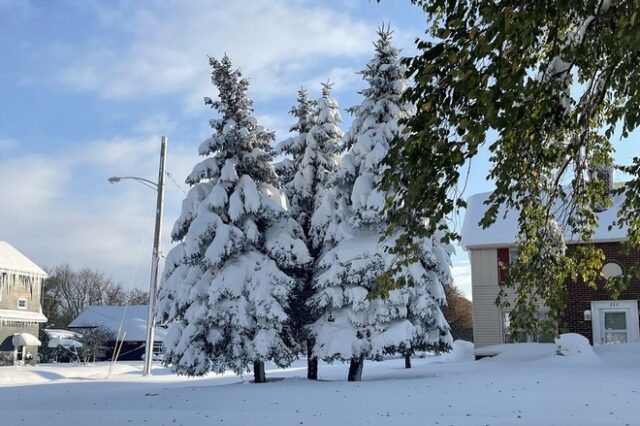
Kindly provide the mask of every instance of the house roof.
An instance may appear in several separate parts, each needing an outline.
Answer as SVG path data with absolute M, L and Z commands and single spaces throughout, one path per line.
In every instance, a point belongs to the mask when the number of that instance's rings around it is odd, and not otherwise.
M 124 341 L 146 341 L 148 307 L 145 305 L 132 305 L 130 306 L 89 306 L 76 318 L 67 326 L 70 328 L 88 328 L 103 327 L 109 330 L 116 336 L 122 324 L 121 334 L 127 332 L 124 336 Z M 155 332 L 155 341 L 163 341 L 166 334 L 166 330 L 162 328 L 156 327 Z
M 494 223 L 487 228 L 483 228 L 479 223 L 488 208 L 485 204 L 492 192 L 486 192 L 471 196 L 467 200 L 467 207 L 461 233 L 461 245 L 464 249 L 485 248 L 506 247 L 515 245 L 518 228 L 518 211 L 514 210 L 508 211 L 503 205 L 499 210 Z M 612 206 L 603 212 L 597 213 L 599 224 L 594 233 L 591 242 L 610 242 L 627 240 L 627 228 L 613 227 L 610 231 L 608 227 L 615 221 L 625 195 L 618 195 L 613 198 Z M 579 243 L 579 237 L 567 231 L 564 239 L 569 243 Z M 559 211 L 560 207 L 553 210 Z
M 6 270 L 26 273 L 40 276 L 47 277 L 46 272 L 12 246 L 7 241 L 0 241 L 0 270 Z

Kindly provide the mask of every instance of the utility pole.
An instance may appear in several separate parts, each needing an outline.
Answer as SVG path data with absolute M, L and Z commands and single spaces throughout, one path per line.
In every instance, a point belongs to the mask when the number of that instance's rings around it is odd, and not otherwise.
M 161 144 L 159 174 L 157 184 L 157 197 L 155 227 L 153 245 L 149 298 L 147 330 L 143 376 L 151 375 L 151 368 L 153 359 L 153 350 L 156 319 L 158 288 L 160 253 L 164 199 L 166 157 L 167 145 L 167 137 L 163 136 L 161 140 Z

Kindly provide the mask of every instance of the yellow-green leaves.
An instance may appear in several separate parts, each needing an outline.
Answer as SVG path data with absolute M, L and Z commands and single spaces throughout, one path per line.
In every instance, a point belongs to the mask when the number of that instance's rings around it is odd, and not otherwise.
M 411 0 L 426 12 L 433 37 L 417 42 L 418 54 L 406 62 L 409 75 L 416 83 L 407 93 L 407 99 L 417 105 L 416 114 L 405 123 L 410 131 L 403 146 L 392 146 L 385 162 L 389 166 L 382 187 L 403 194 L 394 203 L 393 227 L 402 227 L 407 236 L 432 235 L 437 224 L 457 213 L 460 204 L 459 179 L 462 170 L 486 142 L 490 145 L 491 163 L 488 175 L 496 184 L 481 225 L 488 226 L 496 220 L 499 207 L 503 206 L 520 215 L 521 248 L 526 261 L 514 275 L 521 278 L 513 287 L 524 294 L 517 310 L 526 316 L 534 312 L 531 300 L 541 299 L 554 310 L 552 320 L 558 316 L 563 304 L 563 284 L 565 279 L 578 280 L 585 285 L 594 284 L 602 262 L 601 253 L 590 249 L 571 250 L 558 254 L 546 239 L 533 231 L 545 228 L 557 219 L 562 227 L 587 243 L 598 223 L 592 206 L 611 203 L 601 184 L 588 178 L 590 167 L 611 163 L 612 147 L 609 140 L 617 126 L 625 137 L 640 124 L 640 28 L 637 1 L 612 1 L 607 9 L 597 10 L 604 2 L 577 0 L 524 2 L 520 0 L 495 1 L 491 0 Z M 640 162 L 636 160 L 633 165 L 622 169 L 633 177 L 627 185 L 618 225 L 628 227 L 630 243 L 640 246 Z M 562 216 L 555 219 L 550 207 L 560 203 Z M 410 246 L 399 246 L 395 249 L 411 258 Z M 612 292 L 625 284 L 623 280 L 608 285 Z M 524 328 L 536 321 L 523 317 L 521 323 Z M 457 235 L 450 229 L 447 238 Z

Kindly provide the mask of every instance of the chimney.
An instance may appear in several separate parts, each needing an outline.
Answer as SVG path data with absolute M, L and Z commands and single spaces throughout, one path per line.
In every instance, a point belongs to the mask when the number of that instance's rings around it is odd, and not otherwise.
M 593 180 L 597 180 L 603 182 L 604 186 L 604 192 L 606 195 L 606 199 L 610 199 L 612 193 L 614 189 L 613 179 L 613 175 L 614 169 L 613 165 L 604 166 L 600 165 L 602 166 L 597 166 L 590 170 L 590 178 Z M 605 200 L 594 201 L 594 205 L 593 207 L 596 212 L 601 212 L 607 209 Z

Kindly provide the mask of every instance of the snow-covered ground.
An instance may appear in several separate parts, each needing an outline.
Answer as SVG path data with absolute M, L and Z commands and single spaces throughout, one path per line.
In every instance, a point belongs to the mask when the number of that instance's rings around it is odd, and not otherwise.
M 346 366 L 342 364 L 320 366 L 321 381 L 311 382 L 305 379 L 304 361 L 300 361 L 288 370 L 272 370 L 267 372 L 271 382 L 258 385 L 250 383 L 251 376 L 239 377 L 231 374 L 194 379 L 173 376 L 168 370 L 156 366 L 153 377 L 141 378 L 142 363 L 119 363 L 111 379 L 105 379 L 109 364 L 85 365 L 42 365 L 35 367 L 0 367 L 0 409 L 2 424 L 47 425 L 208 425 L 212 424 L 249 426 L 330 425 L 640 425 L 640 344 L 615 345 L 578 351 L 568 342 L 564 356 L 555 355 L 555 345 L 509 345 L 498 348 L 503 354 L 494 358 L 473 362 L 458 354 L 414 360 L 414 369 L 405 370 L 401 359 L 365 364 L 363 383 L 345 382 Z

